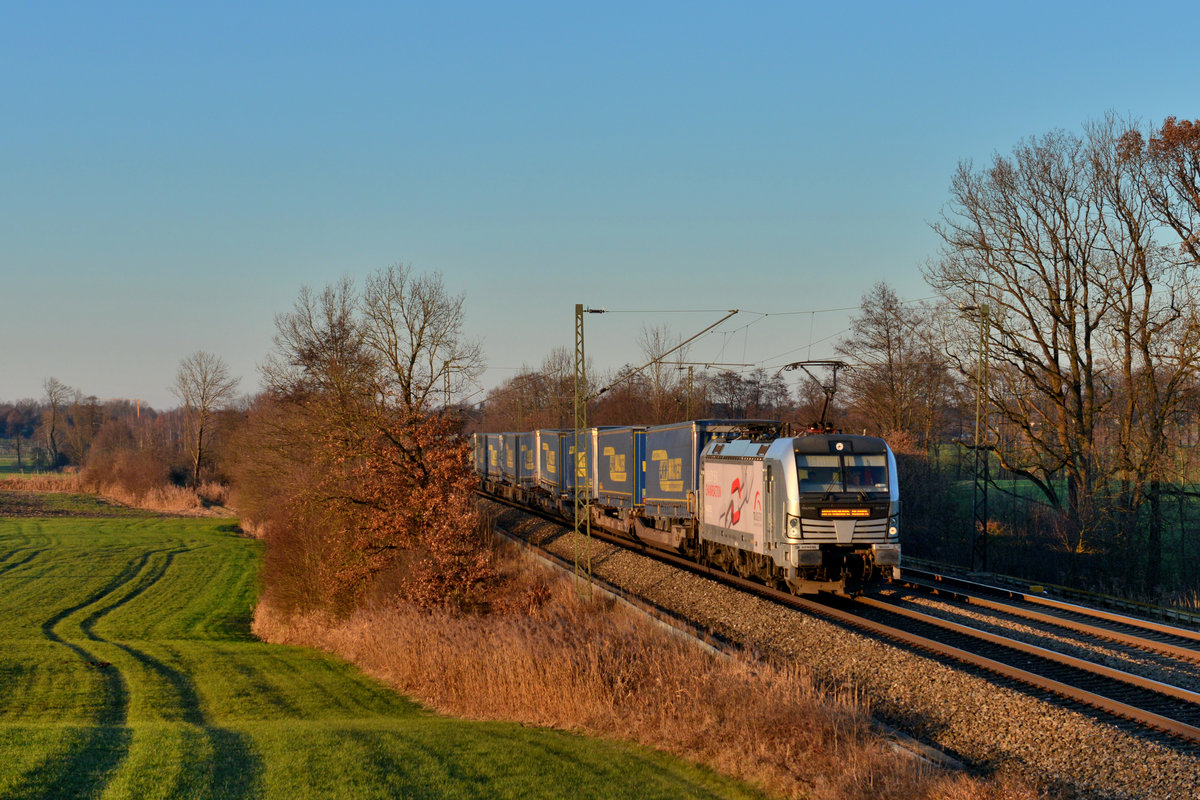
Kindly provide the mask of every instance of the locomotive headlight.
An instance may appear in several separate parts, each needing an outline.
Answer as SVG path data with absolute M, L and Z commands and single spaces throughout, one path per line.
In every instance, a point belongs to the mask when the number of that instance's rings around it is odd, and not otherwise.
M 787 526 L 787 536 L 791 538 L 801 538 L 802 536 L 800 519 L 797 517 L 789 515 Z
M 888 539 L 896 539 L 899 535 L 899 516 L 893 516 L 889 518 L 888 531 Z

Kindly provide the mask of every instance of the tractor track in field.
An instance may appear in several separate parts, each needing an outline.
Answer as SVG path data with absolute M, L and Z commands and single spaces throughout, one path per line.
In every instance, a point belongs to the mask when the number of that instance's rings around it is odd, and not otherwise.
M 46 552 L 49 547 L 44 547 L 36 548 L 31 546 L 15 549 L 6 554 L 3 558 L 0 558 L 0 575 L 10 572 L 28 564 L 33 561 L 40 555 Z M 16 558 L 19 554 L 24 554 L 24 557 Z
M 49 773 L 30 783 L 40 789 L 20 797 L 24 800 L 39 800 L 74 796 L 78 784 L 95 787 L 91 795 L 98 795 L 128 755 L 135 734 L 127 721 L 136 684 L 126 672 L 136 669 L 165 688 L 172 701 L 164 707 L 163 720 L 185 723 L 206 742 L 209 753 L 246 754 L 250 751 L 245 735 L 215 726 L 205 717 L 196 686 L 186 673 L 125 642 L 103 638 L 95 628 L 104 617 L 145 593 L 168 573 L 176 557 L 190 548 L 148 550 L 86 598 L 57 612 L 40 625 L 45 638 L 69 650 L 100 676 L 101 698 L 91 724 L 65 757 L 38 770 Z M 210 798 L 243 797 L 259 776 L 255 761 L 247 757 L 202 760 L 194 766 L 203 773 Z M 78 638 L 61 629 L 75 627 L 66 623 L 88 611 L 77 623 Z

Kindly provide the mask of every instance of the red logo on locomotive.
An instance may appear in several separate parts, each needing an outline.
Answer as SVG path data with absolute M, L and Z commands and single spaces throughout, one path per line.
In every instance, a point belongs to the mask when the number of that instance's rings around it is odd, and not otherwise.
M 735 478 L 732 483 L 730 491 L 731 495 L 736 493 L 740 502 L 741 498 L 742 485 L 739 479 Z M 740 518 L 740 507 L 734 507 L 731 501 L 731 525 L 736 525 Z

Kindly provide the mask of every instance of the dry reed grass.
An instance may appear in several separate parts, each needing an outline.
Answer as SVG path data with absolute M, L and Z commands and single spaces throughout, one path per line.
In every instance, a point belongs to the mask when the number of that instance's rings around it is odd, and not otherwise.
M 154 487 L 144 492 L 133 491 L 119 484 L 105 484 L 95 487 L 96 493 L 125 505 L 146 510 L 167 513 L 184 513 L 200 508 L 203 503 L 195 490 L 168 484 Z
M 188 514 L 210 506 L 224 506 L 228 498 L 228 488 L 221 484 L 208 482 L 195 489 L 167 484 L 154 486 L 144 491 L 132 489 L 118 482 L 102 482 L 90 480 L 80 473 L 44 473 L 7 478 L 0 487 L 6 491 L 91 493 L 128 507 L 162 513 Z
M 798 667 L 717 657 L 668 634 L 609 600 L 580 600 L 569 581 L 530 573 L 507 581 L 508 600 L 495 608 L 525 609 L 525 613 L 457 614 L 446 612 L 423 613 L 412 607 L 377 602 L 341 620 L 317 612 L 285 618 L 264 601 L 255 611 L 254 633 L 267 641 L 315 646 L 338 654 L 373 675 L 443 713 L 477 719 L 503 719 L 635 741 L 698 762 L 786 797 L 861 799 L 891 797 L 972 800 L 1035 798 L 1037 793 L 1017 781 L 985 782 L 963 775 L 948 775 L 917 765 L 872 734 L 866 714 L 853 695 L 831 696 L 817 689 L 808 673 Z
M 7 491 L 46 492 L 78 492 L 83 491 L 80 476 L 76 473 L 65 473 L 34 473 L 27 475 L 15 475 L 5 478 L 1 488 Z

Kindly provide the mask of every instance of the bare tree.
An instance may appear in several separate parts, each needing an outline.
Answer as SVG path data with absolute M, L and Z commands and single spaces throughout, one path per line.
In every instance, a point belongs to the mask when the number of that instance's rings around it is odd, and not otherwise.
M 905 433 L 923 450 L 933 440 L 949 402 L 952 383 L 947 363 L 930 324 L 930 312 L 922 306 L 906 306 L 886 283 L 879 282 L 862 298 L 860 315 L 852 319 L 850 335 L 839 342 L 835 351 L 855 362 L 842 379 L 843 400 L 854 417 L 855 427 L 868 430 L 876 434 Z
M 39 414 L 36 401 L 29 399 L 17 402 L 8 412 L 6 420 L 8 434 L 12 439 L 15 449 L 18 469 L 23 469 L 22 456 L 22 444 L 27 443 L 35 436 Z
M 1185 200 L 1163 201 L 1162 164 L 1129 124 L 1108 117 L 1079 136 L 1056 132 L 1019 144 L 1011 157 L 997 156 L 984 171 L 962 163 L 952 182 L 952 199 L 936 229 L 946 242 L 942 258 L 927 270 L 926 277 L 952 306 L 990 309 L 986 351 L 992 367 L 987 391 L 992 429 L 1007 425 L 1010 434 L 996 441 L 1002 465 L 1032 480 L 1055 506 L 1065 505 L 1054 480 L 1059 471 L 1067 477 L 1068 547 L 1079 551 L 1103 526 L 1116 527 L 1117 537 L 1130 536 L 1139 525 L 1149 526 L 1150 578 L 1156 574 L 1159 522 L 1156 501 L 1170 424 L 1195 379 L 1200 333 L 1197 299 L 1183 254 L 1191 254 L 1186 241 L 1176 254 L 1156 243 L 1160 234 L 1173 229 L 1183 238 L 1191 236 Z M 951 327 L 952 353 L 963 374 L 970 377 L 976 321 L 961 318 Z M 1113 485 L 1126 487 L 1114 497 Z
M 201 466 L 207 453 L 218 412 L 233 399 L 239 381 L 229 375 L 227 365 L 218 357 L 205 351 L 196 351 L 181 362 L 172 391 L 183 403 L 187 423 L 188 446 L 192 469 L 191 483 L 194 487 L 199 484 Z
M 407 268 L 391 267 L 370 276 L 361 294 L 347 278 L 317 294 L 305 288 L 291 312 L 276 317 L 275 351 L 262 369 L 269 393 L 252 411 L 246 429 L 264 457 L 239 464 L 255 514 L 278 516 L 283 528 L 300 537 L 275 551 L 295 555 L 294 567 L 327 602 L 349 602 L 364 595 L 370 581 L 382 573 L 400 577 L 410 597 L 429 597 L 430 586 L 464 594 L 486 574 L 486 550 L 469 535 L 475 530 L 466 445 L 458 416 L 436 412 L 440 392 L 455 393 L 475 379 L 482 367 L 480 346 L 462 337 L 462 297 L 447 296 L 439 276 L 412 276 Z M 288 500 L 280 512 L 278 497 Z
M 738 374 L 731 370 L 721 370 L 707 382 L 708 394 L 714 404 L 720 406 L 722 415 L 735 418 L 740 418 L 744 417 L 751 399 L 749 390 L 744 379 Z
M 43 427 L 45 442 L 50 455 L 50 468 L 57 469 L 60 465 L 60 443 L 63 437 L 63 413 L 65 405 L 71 398 L 75 391 L 52 376 L 43 381 L 43 388 L 49 410 L 49 419 L 43 418 Z
M 442 391 L 449 398 L 474 382 L 484 368 L 481 344 L 463 337 L 463 295 L 451 296 L 446 292 L 441 276 L 436 273 L 414 276 L 407 266 L 394 265 L 369 276 L 361 301 L 363 341 L 378 358 L 380 387 L 384 395 L 404 409 L 415 412 L 427 412 Z
M 990 372 L 999 386 L 989 387 L 991 406 L 1004 419 L 1021 430 L 1030 447 L 1021 453 L 999 452 L 1005 466 L 1032 480 L 1055 506 L 1061 502 L 1052 477 L 1061 469 L 1068 477 L 1068 504 L 1076 537 L 1094 522 L 1093 498 L 1100 479 L 1095 450 L 1097 425 L 1111 397 L 1095 349 L 1108 309 L 1107 300 L 1098 294 L 1101 223 L 1088 182 L 1089 161 L 1085 143 L 1078 137 L 1058 132 L 1019 144 L 1011 158 L 996 156 L 989 168 L 976 172 L 970 164 L 960 164 L 952 183 L 952 199 L 936 230 L 945 242 L 944 256 L 927 271 L 927 279 L 954 307 L 987 306 L 991 312 L 987 350 L 996 367 Z M 974 339 L 971 323 L 964 323 L 962 351 L 968 351 Z M 1082 543 L 1077 537 L 1071 544 L 1073 550 Z
M 654 424 L 674 422 L 683 416 L 682 389 L 677 364 L 664 360 L 664 354 L 669 353 L 679 347 L 682 338 L 672 333 L 668 325 L 644 325 L 638 337 L 638 343 L 648 363 L 642 374 L 644 378 L 645 399 L 649 408 L 645 422 Z M 687 360 L 688 347 L 684 347 L 670 356 L 677 361 Z
M 302 288 L 292 311 L 276 316 L 275 350 L 262 367 L 264 382 L 273 394 L 295 400 L 317 397 L 329 399 L 342 406 L 350 406 L 375 396 L 378 364 L 365 344 L 362 326 L 357 314 L 357 296 L 353 281 L 346 277 L 328 286 L 318 295 L 306 286 Z
M 544 427 L 572 427 L 574 423 L 574 353 L 570 348 L 563 346 L 553 348 L 541 365 L 541 373 L 544 378 L 546 390 L 546 415 Z
M 1145 153 L 1149 160 L 1149 198 L 1159 219 L 1178 235 L 1181 250 L 1190 256 L 1193 262 L 1200 263 L 1200 120 L 1190 121 L 1168 117 L 1159 129 L 1149 137 Z M 1127 148 L 1141 155 L 1144 139 L 1138 131 L 1131 128 L 1121 140 Z
M 570 428 L 574 423 L 574 355 L 568 347 L 558 347 L 553 349 L 537 369 L 524 366 L 500 385 L 489 391 L 483 404 L 483 412 L 478 428 L 485 431 L 528 430 L 540 428 Z M 593 375 L 589 359 L 589 376 Z
M 92 441 L 104 420 L 103 411 L 96 396 L 92 395 L 86 396 L 77 388 L 74 392 L 67 419 L 66 441 L 69 457 L 74 464 L 81 465 L 85 464 Z
M 1181 177 L 1180 173 L 1164 169 L 1157 152 L 1130 147 L 1133 124 L 1110 116 L 1088 128 L 1093 188 L 1104 219 L 1103 238 L 1106 267 L 1099 291 L 1110 301 L 1112 322 L 1102 339 L 1113 365 L 1115 426 L 1117 431 L 1116 456 L 1111 467 L 1121 489 L 1115 501 L 1124 521 L 1119 532 L 1126 537 L 1137 531 L 1146 531 L 1145 540 L 1133 543 L 1132 550 L 1145 554 L 1145 569 L 1140 572 L 1148 586 L 1157 585 L 1161 561 L 1163 520 L 1162 483 L 1171 466 L 1168 457 L 1174 423 L 1194 391 L 1194 380 L 1200 365 L 1200 300 L 1194 287 L 1194 271 L 1200 264 L 1191 231 L 1196 210 L 1179 192 L 1197 196 L 1169 179 Z M 1158 243 L 1159 221 L 1182 239 L 1178 249 Z M 1164 179 L 1171 186 L 1180 202 L 1163 202 Z M 1169 119 L 1163 129 L 1172 132 L 1176 125 Z M 1149 512 L 1138 514 L 1144 504 Z

